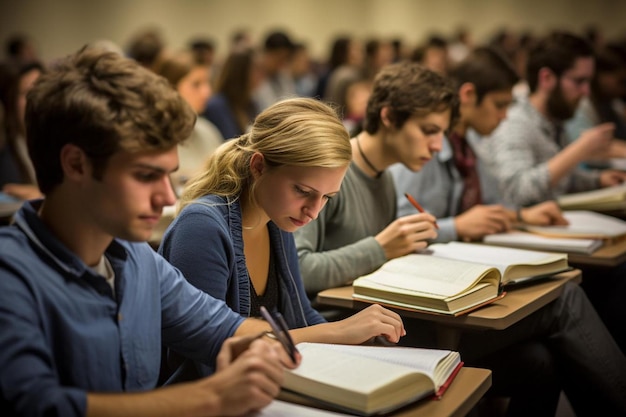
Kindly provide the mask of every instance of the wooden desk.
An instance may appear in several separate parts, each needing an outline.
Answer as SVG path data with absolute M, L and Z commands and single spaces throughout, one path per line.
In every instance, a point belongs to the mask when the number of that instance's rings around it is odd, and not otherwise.
M 467 415 L 483 396 L 491 386 L 491 371 L 486 369 L 466 367 L 463 367 L 459 372 L 448 389 L 440 400 L 425 399 L 395 412 L 385 415 L 392 417 L 416 417 L 420 416 L 439 417 L 461 417 Z M 278 397 L 282 400 L 293 402 L 304 405 L 313 406 L 315 403 L 297 396 L 284 392 Z M 253 415 L 254 417 L 275 416 L 279 413 L 273 414 L 268 411 L 267 413 L 262 412 Z M 317 413 L 310 412 L 311 417 Z
M 524 287 L 509 289 L 503 298 L 469 313 L 457 317 L 417 311 L 411 311 L 392 307 L 388 307 L 402 316 L 416 318 L 437 323 L 443 325 L 437 327 L 440 348 L 454 349 L 458 346 L 459 330 L 471 328 L 485 330 L 493 329 L 498 330 L 506 329 L 513 324 L 526 317 L 560 296 L 564 284 L 571 280 L 580 284 L 582 277 L 581 270 L 574 270 L 558 274 L 549 280 Z M 320 304 L 358 310 L 365 308 L 371 303 L 352 299 L 353 290 L 351 286 L 325 290 L 318 294 L 317 300 Z
M 626 262 L 626 239 L 619 240 L 621 241 L 603 246 L 590 255 L 569 253 L 568 256 L 568 262 L 576 267 L 593 266 L 602 266 L 611 267 L 619 265 Z

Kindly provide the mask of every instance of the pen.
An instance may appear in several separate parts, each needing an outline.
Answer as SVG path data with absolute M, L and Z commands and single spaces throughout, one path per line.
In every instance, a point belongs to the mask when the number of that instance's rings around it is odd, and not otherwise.
M 284 319 L 278 312 L 277 318 L 272 317 L 271 313 L 263 306 L 260 306 L 260 312 L 263 317 L 269 324 L 272 329 L 272 332 L 276 338 L 282 345 L 294 363 L 296 362 L 296 355 L 297 349 L 289 333 L 288 328 Z
M 287 324 L 284 318 L 281 313 L 277 311 L 275 315 L 276 316 L 276 320 L 281 328 L 285 337 L 288 340 L 290 348 L 294 351 L 294 353 L 298 351 L 289 332 L 289 329 Z
M 406 193 L 404 195 L 413 206 L 421 213 L 425 213 L 425 211 L 423 208 L 410 194 Z M 434 223 L 435 228 L 438 229 L 439 229 L 439 227 L 436 221 Z

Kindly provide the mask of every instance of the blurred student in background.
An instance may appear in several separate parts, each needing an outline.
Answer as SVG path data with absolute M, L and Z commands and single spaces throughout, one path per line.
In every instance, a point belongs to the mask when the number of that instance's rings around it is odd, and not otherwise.
M 36 61 L 24 62 L 10 61 L 0 65 L 0 102 L 4 110 L 4 130 L 0 136 L 0 187 L 3 192 L 19 199 L 26 200 L 41 196 L 37 183 L 33 166 L 28 153 L 26 141 L 26 134 L 24 120 L 27 94 L 44 70 L 43 65 Z
M 218 77 L 215 94 L 210 98 L 202 115 L 217 127 L 225 140 L 235 138 L 245 133 L 260 110 L 259 106 L 254 97 L 254 93 L 264 80 L 265 74 L 258 54 L 254 49 L 246 48 L 241 50 L 233 50 L 226 59 Z

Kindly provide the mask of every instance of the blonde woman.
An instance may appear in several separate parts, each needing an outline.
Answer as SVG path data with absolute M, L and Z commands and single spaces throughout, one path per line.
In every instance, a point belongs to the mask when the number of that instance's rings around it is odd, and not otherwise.
M 349 136 L 333 109 L 315 99 L 297 98 L 276 103 L 258 116 L 249 133 L 222 145 L 209 160 L 205 172 L 189 183 L 182 197 L 179 214 L 165 233 L 159 252 L 182 272 L 191 283 L 215 297 L 224 300 L 233 310 L 246 317 L 259 317 L 260 305 L 283 315 L 296 343 L 304 341 L 333 343 L 358 344 L 380 335 L 395 344 L 405 332 L 399 315 L 376 304 L 344 320 L 328 323 L 310 304 L 303 287 L 292 232 L 315 219 L 327 201 L 337 194 L 352 157 Z M 198 377 L 210 371 L 198 364 L 174 362 L 178 368 L 177 378 L 185 379 Z

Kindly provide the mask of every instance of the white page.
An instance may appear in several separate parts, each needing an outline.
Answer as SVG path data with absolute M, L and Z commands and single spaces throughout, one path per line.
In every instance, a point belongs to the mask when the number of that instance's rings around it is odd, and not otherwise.
M 612 158 L 610 159 L 609 160 L 609 166 L 610 168 L 619 170 L 626 171 L 626 158 Z
M 329 417 L 352 416 L 351 414 L 345 414 L 328 411 L 282 401 L 278 400 L 274 400 L 265 408 L 259 411 L 247 414 L 246 417 L 322 417 L 326 416 Z
M 566 254 L 558 254 L 539 251 L 513 248 L 488 246 L 481 244 L 475 244 L 460 242 L 450 242 L 446 244 L 432 244 L 428 248 L 435 256 L 444 258 L 457 259 L 465 261 L 491 265 L 498 268 L 503 275 L 509 265 L 537 265 L 562 258 Z
M 563 211 L 563 215 L 568 221 L 570 225 L 562 226 L 525 226 L 526 230 L 537 233 L 579 236 L 596 236 L 610 238 L 621 236 L 626 234 L 626 222 L 617 218 L 599 213 L 583 210 Z
M 299 348 L 306 345 L 322 345 L 318 348 L 347 353 L 384 361 L 390 363 L 394 363 L 416 369 L 432 375 L 438 363 L 448 355 L 452 351 L 441 349 L 434 349 L 403 347 L 396 346 L 392 347 L 352 345 L 330 344 L 319 344 L 306 342 L 298 344 Z
M 493 267 L 488 265 L 472 264 L 451 259 L 446 259 L 426 254 L 410 254 L 387 262 L 378 270 L 357 280 L 362 283 L 370 282 L 384 287 L 393 288 L 393 291 L 406 294 L 415 294 L 434 295 L 444 298 L 456 295 L 470 287 L 480 276 Z
M 405 366 L 378 360 L 369 360 L 365 362 L 363 356 L 353 355 L 338 351 L 329 354 L 329 350 L 319 346 L 322 344 L 307 343 L 309 344 L 298 344 L 298 348 L 302 356 L 302 361 L 299 367 L 287 372 L 320 382 L 329 386 L 337 386 L 347 388 L 357 393 L 368 394 L 381 387 L 391 383 L 397 379 L 414 371 Z
M 510 232 L 488 235 L 484 237 L 483 242 L 489 244 L 518 246 L 535 247 L 538 249 L 542 249 L 556 251 L 554 250 L 569 252 L 591 253 L 602 245 L 602 241 L 595 239 L 569 238 L 563 238 L 547 237 L 536 234 L 524 232 Z

